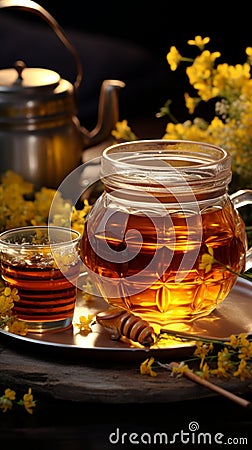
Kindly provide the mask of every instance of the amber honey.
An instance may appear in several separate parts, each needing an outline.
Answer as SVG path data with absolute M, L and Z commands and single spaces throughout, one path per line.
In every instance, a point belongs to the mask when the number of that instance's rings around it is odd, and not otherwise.
M 103 221 L 106 225 L 106 230 L 100 231 L 90 228 L 85 231 L 82 246 L 82 254 L 86 265 L 94 275 L 93 279 L 104 298 L 111 304 L 127 309 L 152 323 L 164 326 L 172 321 L 190 320 L 208 314 L 220 303 L 225 299 L 238 277 L 223 266 L 228 266 L 238 273 L 244 268 L 245 252 L 245 234 L 244 225 L 241 218 L 235 213 L 236 219 L 235 227 L 229 225 L 234 222 L 234 210 L 230 203 L 224 208 L 211 208 L 202 214 L 195 223 L 196 230 L 186 224 L 186 215 L 180 214 L 169 216 L 169 220 L 165 217 L 155 218 L 155 227 L 150 217 L 139 214 L 129 214 L 121 211 L 111 215 L 111 211 L 104 210 Z M 203 254 L 208 252 L 209 247 L 213 249 L 215 261 L 210 268 L 199 269 Z M 141 235 L 142 242 L 133 239 L 126 239 L 127 233 L 131 230 L 138 230 Z M 120 263 L 120 254 L 123 250 L 127 250 L 128 260 Z M 108 250 L 108 246 L 118 256 L 117 261 L 108 260 L 111 254 Z M 197 223 L 202 225 L 201 241 L 196 240 L 199 233 Z M 189 238 L 188 233 L 195 234 L 195 239 Z M 121 239 L 115 237 L 121 234 Z M 166 229 L 166 222 L 170 225 Z M 157 244 L 157 235 L 160 236 Z M 184 257 L 185 263 L 181 266 Z M 171 233 L 171 220 L 173 229 Z
M 79 272 L 79 266 L 78 264 L 68 270 L 67 279 L 58 268 L 41 268 L 30 266 L 20 266 L 14 263 L 12 264 L 3 262 L 1 267 L 2 273 L 2 277 L 9 286 L 17 288 L 20 300 L 15 303 L 13 311 L 21 320 L 32 322 L 51 321 L 57 321 L 64 320 L 68 318 L 72 318 L 74 311 L 76 299 L 76 285 Z
M 188 141 L 146 140 L 117 144 L 104 150 L 101 161 L 101 169 L 104 192 L 96 201 L 86 222 L 81 247 L 81 257 L 96 288 L 109 304 L 125 309 L 147 321 L 158 329 L 174 322 L 183 322 L 209 315 L 228 295 L 237 279 L 239 273 L 245 269 L 247 245 L 245 226 L 241 216 L 232 202 L 228 192 L 228 184 L 231 179 L 231 158 L 225 150 L 210 144 Z M 208 259 L 202 258 L 205 254 L 209 255 Z M 236 204 L 242 204 L 242 197 Z
M 1 276 L 5 284 L 11 288 L 16 288 L 19 298 L 15 299 L 12 311 L 20 320 L 25 321 L 30 332 L 42 332 L 52 330 L 60 330 L 72 325 L 72 320 L 76 301 L 77 289 L 77 282 L 80 270 L 79 244 L 81 235 L 76 231 L 62 227 L 50 226 L 28 226 L 5 231 L 0 236 L 1 258 Z

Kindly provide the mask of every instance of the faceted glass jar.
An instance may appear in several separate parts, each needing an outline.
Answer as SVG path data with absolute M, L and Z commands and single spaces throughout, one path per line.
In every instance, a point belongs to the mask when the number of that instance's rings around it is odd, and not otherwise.
M 101 169 L 104 191 L 94 204 L 85 224 L 81 248 L 81 256 L 91 279 L 98 291 L 110 305 L 122 308 L 148 321 L 156 331 L 172 323 L 190 321 L 200 317 L 209 315 L 227 296 L 237 280 L 237 275 L 245 269 L 247 246 L 245 226 L 241 216 L 235 207 L 228 193 L 228 185 L 231 179 L 231 166 L 230 157 L 225 150 L 205 143 L 185 141 L 147 140 L 117 144 L 104 150 L 101 160 Z

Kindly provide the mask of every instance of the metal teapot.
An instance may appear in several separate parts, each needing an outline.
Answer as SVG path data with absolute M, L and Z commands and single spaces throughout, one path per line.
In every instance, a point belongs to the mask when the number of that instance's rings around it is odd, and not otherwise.
M 19 0 L 0 0 L 0 8 L 14 8 L 31 11 L 43 18 L 51 27 L 74 58 L 77 68 L 77 75 L 74 84 L 60 77 L 57 72 L 44 68 L 30 68 L 21 60 L 15 62 L 14 67 L 0 70 L 0 169 L 2 174 L 7 170 L 13 170 L 34 184 L 35 189 L 45 186 L 56 189 L 67 175 L 73 170 L 79 166 L 82 161 L 82 153 L 84 149 L 105 141 L 109 137 L 114 126 L 119 117 L 118 106 L 118 91 L 126 85 L 121 80 L 104 80 L 101 86 L 97 124 L 92 131 L 88 131 L 85 127 L 80 125 L 77 115 L 76 99 L 82 78 L 82 68 L 78 54 L 55 19 L 42 7 L 33 1 Z

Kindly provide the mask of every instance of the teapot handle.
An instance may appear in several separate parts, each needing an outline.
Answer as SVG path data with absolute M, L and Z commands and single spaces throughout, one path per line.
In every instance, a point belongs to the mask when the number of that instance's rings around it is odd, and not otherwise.
M 77 69 L 77 74 L 74 86 L 77 91 L 82 79 L 82 67 L 80 59 L 75 49 L 71 43 L 62 29 L 57 22 L 45 9 L 35 2 L 31 0 L 1 0 L 0 4 L 0 8 L 15 8 L 30 11 L 38 15 L 44 19 L 50 26 L 62 42 L 72 55 L 76 63 Z
M 236 192 L 230 195 L 231 200 L 235 208 L 237 209 L 244 206 L 248 205 L 252 205 L 252 190 L 248 189 L 244 189 L 246 190 L 239 190 Z M 246 265 L 245 270 L 248 270 L 252 268 L 252 246 L 247 250 L 246 255 Z

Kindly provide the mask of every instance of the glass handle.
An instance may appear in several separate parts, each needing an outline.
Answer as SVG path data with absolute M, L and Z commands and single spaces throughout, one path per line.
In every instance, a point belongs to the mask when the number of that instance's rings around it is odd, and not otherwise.
M 240 190 L 230 195 L 231 200 L 235 208 L 238 209 L 241 207 L 248 205 L 252 205 L 252 190 L 246 189 L 248 190 Z M 249 270 L 252 266 L 252 246 L 247 250 L 246 255 L 246 261 L 245 270 Z

